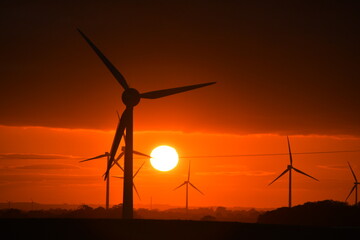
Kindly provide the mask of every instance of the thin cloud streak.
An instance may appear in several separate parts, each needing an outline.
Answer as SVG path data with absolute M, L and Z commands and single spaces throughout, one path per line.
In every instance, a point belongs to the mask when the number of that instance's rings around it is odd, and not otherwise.
M 36 159 L 79 159 L 82 157 L 70 155 L 56 154 L 48 154 L 24 153 L 3 153 L 1 154 L 0 155 L 0 159 L 33 159 L 31 160 Z
M 7 181 L 16 182 L 32 182 L 32 183 L 36 182 L 51 181 L 70 182 L 70 183 L 82 181 L 83 182 L 95 181 L 96 182 L 102 179 L 102 177 L 101 176 L 93 175 L 83 175 L 55 174 L 40 174 L 36 173 L 32 174 L 4 174 L 4 173 L 0 175 L 0 182 L 9 182 Z
M 268 154 L 243 154 L 223 155 L 219 155 L 195 156 L 184 156 L 179 158 L 225 158 L 242 157 L 246 157 L 271 156 L 280 156 L 289 155 L 289 153 L 270 153 Z M 302 155 L 319 154 L 323 154 L 342 153 L 349 153 L 360 152 L 360 150 L 340 150 L 338 151 L 329 151 L 309 152 L 295 152 L 291 154 L 294 155 Z
M 13 167 L 15 169 L 32 170 L 52 170 L 69 169 L 80 169 L 80 167 L 79 166 L 64 164 L 32 164 L 34 165 L 29 165 Z
M 274 175 L 275 173 L 276 172 L 264 171 L 258 170 L 260 171 L 226 171 L 208 172 L 197 172 L 196 175 L 209 176 L 265 176 Z
M 333 170 L 340 171 L 347 170 L 348 167 L 345 165 L 317 165 L 318 168 L 320 168 L 328 170 Z

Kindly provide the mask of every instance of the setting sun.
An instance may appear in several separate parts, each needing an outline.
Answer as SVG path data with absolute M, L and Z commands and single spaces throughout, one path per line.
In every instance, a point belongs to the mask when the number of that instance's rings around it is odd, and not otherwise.
M 150 161 L 152 166 L 157 170 L 162 171 L 167 171 L 171 170 L 177 166 L 179 158 L 177 153 L 175 149 L 173 147 L 162 145 L 164 146 L 159 146 L 154 149 L 153 150 L 150 155 L 151 157 Z

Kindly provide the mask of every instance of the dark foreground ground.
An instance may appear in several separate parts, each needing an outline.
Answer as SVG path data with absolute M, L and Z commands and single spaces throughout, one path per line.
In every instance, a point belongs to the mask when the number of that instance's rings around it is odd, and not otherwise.
M 351 236 L 359 237 L 360 232 L 360 228 L 356 227 L 314 227 L 262 224 L 258 224 L 231 222 L 216 222 L 194 221 L 172 220 L 138 220 L 98 219 L 0 219 L 0 228 L 1 232 L 0 239 L 34 239 L 38 240 L 45 239 L 64 239 L 68 240 L 77 239 L 75 240 L 84 239 L 90 240 L 95 239 L 132 239 L 161 240 L 165 239 L 174 240 L 226 239 L 297 239 L 307 240 L 312 239 L 322 240 L 333 239 L 350 239 Z

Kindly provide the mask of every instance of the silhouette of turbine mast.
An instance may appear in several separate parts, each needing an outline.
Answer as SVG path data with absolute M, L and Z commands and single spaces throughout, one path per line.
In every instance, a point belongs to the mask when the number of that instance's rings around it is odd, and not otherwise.
M 126 107 L 120 118 L 120 121 L 117 127 L 110 153 L 110 165 L 114 160 L 118 147 L 125 130 L 126 128 L 125 147 L 124 174 L 123 201 L 123 209 L 122 213 L 124 219 L 133 219 L 133 139 L 133 108 L 139 103 L 142 98 L 149 99 L 155 99 L 203 87 L 216 83 L 212 82 L 175 88 L 154 91 L 143 93 L 139 93 L 139 91 L 133 88 L 130 88 L 124 77 L 117 69 L 94 44 L 85 34 L 78 29 L 80 34 L 106 66 L 124 90 L 122 94 L 122 100 Z M 108 178 L 108 173 L 110 169 L 108 168 L 104 178 Z
M 172 190 L 175 190 L 183 186 L 184 185 L 186 185 L 186 205 L 185 203 L 186 214 L 188 211 L 188 195 L 189 185 L 195 189 L 196 190 L 203 195 L 205 194 L 201 191 L 190 182 L 190 162 L 189 160 L 188 176 L 186 181 L 185 181 L 177 187 Z
M 350 192 L 345 201 L 346 202 L 354 190 L 355 190 L 355 205 L 357 205 L 358 201 L 358 189 L 357 185 L 359 185 L 360 184 L 357 179 L 355 174 L 349 162 L 348 163 L 349 167 L 351 171 L 355 181 L 354 184 L 354 185 Z
M 290 142 L 288 136 L 287 137 L 288 147 L 289 153 L 290 163 L 287 167 L 287 169 L 283 172 L 276 178 L 270 183 L 267 185 L 271 185 L 273 183 L 281 177 L 288 172 L 289 172 L 289 208 L 293 207 L 292 206 L 292 170 L 311 178 L 317 181 L 319 181 L 319 180 L 293 167 L 292 155 L 291 151 Z

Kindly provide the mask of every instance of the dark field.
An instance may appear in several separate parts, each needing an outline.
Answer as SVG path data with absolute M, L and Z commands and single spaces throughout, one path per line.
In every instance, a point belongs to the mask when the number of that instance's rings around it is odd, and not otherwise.
M 350 239 L 350 237 L 357 239 L 360 233 L 360 228 L 356 227 L 322 227 L 300 226 L 281 225 L 228 222 L 185 221 L 181 220 L 147 220 L 93 219 L 0 219 L 1 233 L 1 239 L 66 239 L 70 240 L 75 239 L 149 239 L 177 239 L 181 240 L 200 239 L 301 239 L 305 240 L 312 239 Z

